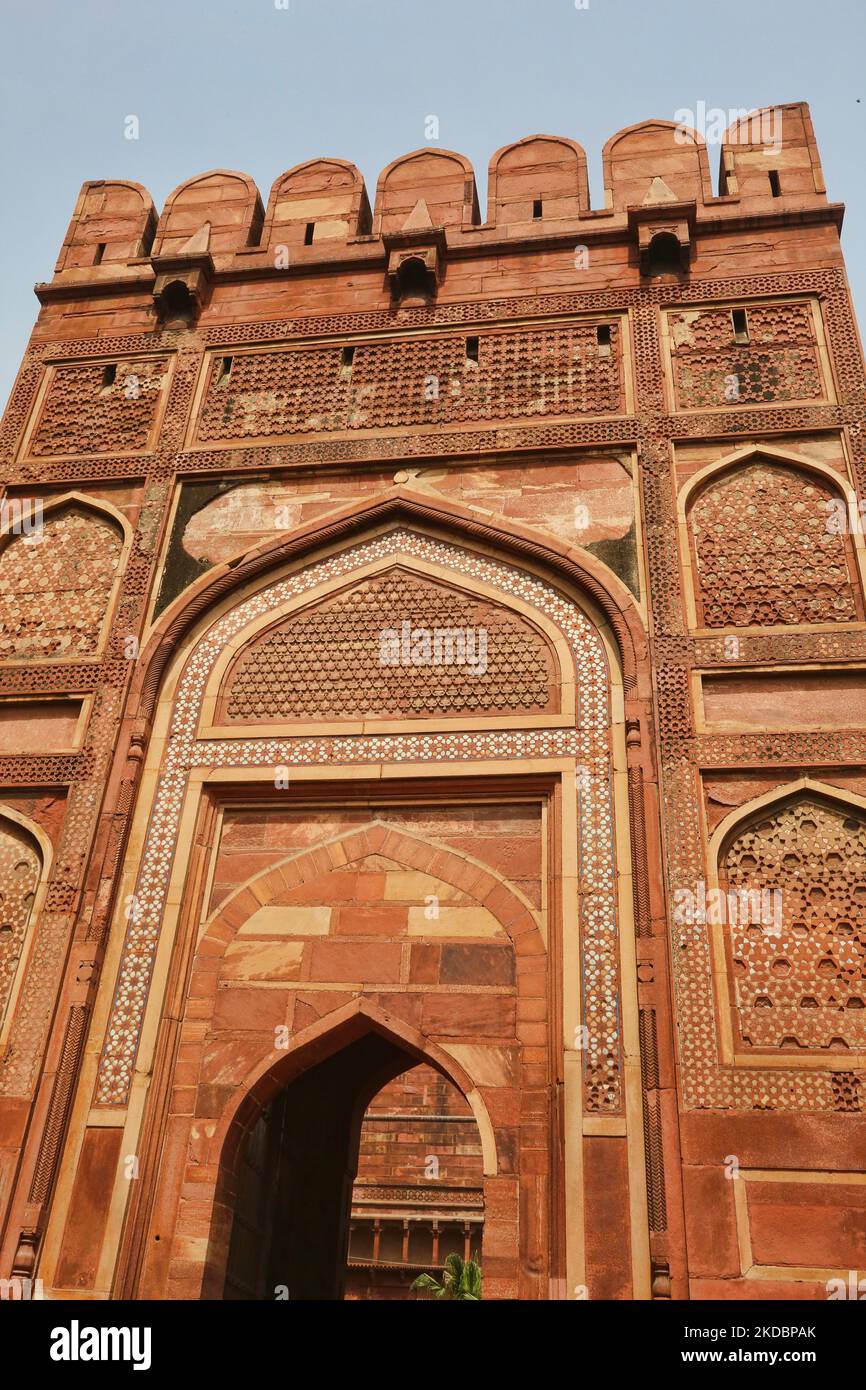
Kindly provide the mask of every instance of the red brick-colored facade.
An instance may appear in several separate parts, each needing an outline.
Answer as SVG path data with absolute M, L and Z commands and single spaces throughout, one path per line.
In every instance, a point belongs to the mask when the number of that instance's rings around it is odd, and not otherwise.
M 584 151 L 566 138 L 531 136 L 492 156 L 486 222 L 464 157 L 431 147 L 397 159 L 381 174 L 372 208 L 358 170 L 341 159 L 312 160 L 278 177 L 266 205 L 248 176 L 220 169 L 182 183 L 160 214 L 133 182 L 85 183 L 3 421 L 3 531 L 0 544 L 0 1277 L 38 1275 L 52 1298 L 392 1297 L 357 1243 L 365 1183 L 404 1224 L 399 1264 L 410 1267 L 411 1203 L 482 1226 L 485 1297 L 535 1299 L 827 1298 L 829 1281 L 866 1267 L 866 687 L 864 366 L 840 248 L 841 205 L 828 201 L 807 106 L 792 103 L 729 130 L 715 196 L 701 139 L 661 120 L 621 130 L 604 147 L 605 207 L 590 209 Z M 378 1104 L 421 1109 L 410 1077 L 427 1076 L 430 1104 L 458 1096 L 437 1137 L 441 1158 L 465 1124 L 475 1176 L 442 1162 L 400 1195 L 399 1139 L 387 1169 L 369 1129 Z

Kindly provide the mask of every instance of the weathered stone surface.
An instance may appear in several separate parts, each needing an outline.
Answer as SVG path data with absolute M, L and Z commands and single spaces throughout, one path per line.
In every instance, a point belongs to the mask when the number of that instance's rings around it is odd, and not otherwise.
M 840 208 L 828 201 L 807 106 L 795 102 L 736 123 L 724 143 L 719 197 L 698 135 L 652 120 L 616 133 L 603 149 L 605 207 L 590 209 L 584 151 L 572 140 L 532 135 L 493 154 L 485 225 L 466 158 L 431 146 L 394 159 L 369 202 L 359 170 L 342 159 L 314 159 L 278 175 L 265 205 L 249 176 L 226 169 L 190 177 L 156 210 L 137 183 L 84 184 L 0 431 L 6 489 L 0 559 L 0 1279 L 33 1258 L 52 1296 L 175 1298 L 270 1295 L 277 1267 L 322 1297 L 404 1298 L 412 1271 L 481 1251 L 488 1298 L 642 1298 L 813 1299 L 866 1262 L 864 1195 L 866 804 L 863 367 L 839 246 Z M 121 1134 L 142 1161 L 134 1186 L 120 1164 Z M 304 1260 L 281 1237 L 301 1229 Z

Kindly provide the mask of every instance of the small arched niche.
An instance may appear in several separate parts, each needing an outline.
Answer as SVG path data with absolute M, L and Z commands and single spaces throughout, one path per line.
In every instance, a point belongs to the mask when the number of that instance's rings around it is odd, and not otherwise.
M 652 237 L 646 256 L 646 274 L 650 278 L 672 277 L 679 279 L 683 273 L 682 247 L 676 236 L 670 232 L 660 232 Z
M 726 966 L 739 1033 L 734 1049 L 753 1051 L 842 1051 L 855 1056 L 866 1048 L 866 800 L 804 779 L 745 805 L 725 819 L 712 839 L 721 897 L 708 905 L 716 934 L 724 932 Z

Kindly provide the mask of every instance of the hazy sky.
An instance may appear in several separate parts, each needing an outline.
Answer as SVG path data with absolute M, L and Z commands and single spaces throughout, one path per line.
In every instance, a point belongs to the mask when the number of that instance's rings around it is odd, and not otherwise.
M 577 139 L 587 151 L 593 206 L 603 206 L 600 156 L 604 141 L 619 128 L 650 117 L 673 119 L 678 110 L 750 108 L 804 99 L 810 103 L 830 199 L 848 203 L 843 242 L 856 301 L 866 315 L 866 191 L 863 174 L 866 133 L 866 0 L 591 0 L 581 9 L 573 0 L 202 0 L 0 0 L 3 141 L 0 234 L 4 310 L 0 328 L 0 400 L 5 402 L 38 308 L 31 286 L 49 278 L 84 179 L 133 178 L 149 188 L 158 209 L 174 186 L 192 175 L 220 165 L 252 174 L 265 200 L 278 173 L 313 155 L 337 155 L 360 166 L 372 200 L 378 171 L 398 155 L 425 143 L 425 118 L 438 116 L 441 145 L 466 154 L 474 164 L 484 213 L 487 161 L 496 147 L 530 133 L 549 132 Z M 126 140 L 123 126 L 128 115 L 139 117 L 140 139 Z M 710 148 L 714 188 L 718 172 L 718 150 Z

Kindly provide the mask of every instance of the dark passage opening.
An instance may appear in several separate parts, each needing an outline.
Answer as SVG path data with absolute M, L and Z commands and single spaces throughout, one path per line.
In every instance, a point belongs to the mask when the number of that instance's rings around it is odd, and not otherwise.
M 371 1031 L 300 1075 L 274 1096 L 240 1146 L 225 1196 L 234 1213 L 223 1297 L 227 1300 L 340 1300 L 346 1296 L 349 1277 L 351 1297 L 407 1297 L 413 1276 L 450 1250 L 479 1247 L 482 1204 L 480 1136 L 464 1098 L 448 1081 L 384 1035 Z M 395 1126 L 416 1136 L 413 1150 L 384 1133 L 380 1116 L 362 1146 L 365 1111 L 385 1087 L 386 1105 L 404 1108 L 408 1118 Z M 443 1087 L 454 1095 L 451 1127 L 468 1156 L 456 1159 L 441 1136 Z M 373 1273 L 360 1274 L 368 1259 L 371 1267 L 400 1266 L 398 1279 L 386 1279 L 381 1290 Z M 387 1084 L 413 1070 L 442 1084 Z M 378 1197 L 392 1188 L 403 1204 L 398 1213 L 391 1199 L 384 1214 L 378 1210 Z M 422 1202 L 427 1223 L 422 1233 L 414 1208 Z M 399 1156 L 404 1168 L 389 1175 L 392 1156 Z M 440 1181 L 446 1209 L 439 1213 L 439 1192 L 430 1193 Z M 355 1184 L 362 1147 L 361 1189 Z M 380 1160 L 374 1156 L 379 1139 L 384 1145 Z M 437 1219 L 435 1248 L 431 1220 Z M 370 1252 L 363 1245 L 369 1231 Z

